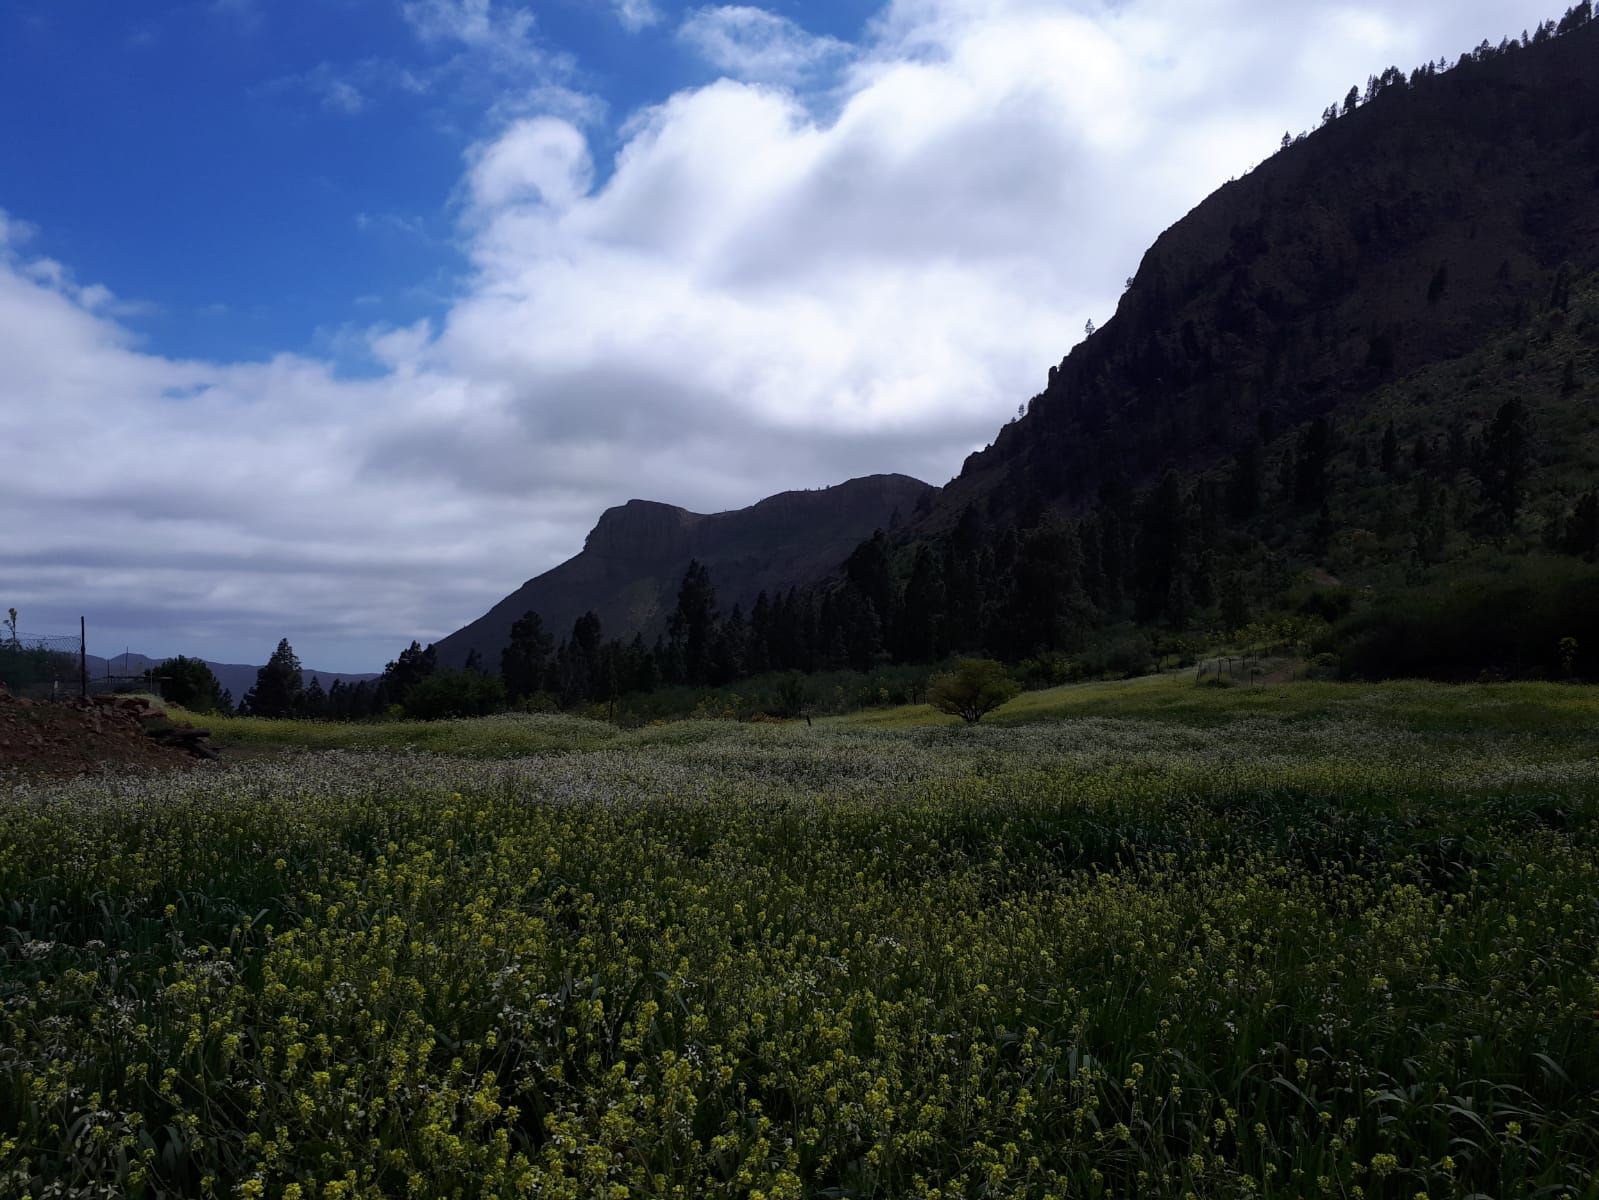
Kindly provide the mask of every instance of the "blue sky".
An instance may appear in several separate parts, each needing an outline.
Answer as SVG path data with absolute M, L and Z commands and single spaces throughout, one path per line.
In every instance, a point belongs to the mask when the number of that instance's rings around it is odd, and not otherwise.
M 36 248 L 87 273 L 142 309 L 128 319 L 158 354 L 257 360 L 291 348 L 335 352 L 329 336 L 350 322 L 404 324 L 444 310 L 465 266 L 451 220 L 464 151 L 485 133 L 505 79 L 478 77 L 453 41 L 421 39 L 401 5 L 383 0 L 143 0 L 136 4 L 66 0 L 9 0 L 0 10 L 0 111 L 16 115 L 0 122 L 4 206 L 42 231 Z M 683 6 L 654 3 L 655 19 L 630 29 L 614 8 L 594 0 L 563 0 L 538 6 L 533 29 L 553 63 L 541 73 L 603 105 L 591 127 L 597 152 L 616 146 L 615 120 L 671 93 L 715 78 L 716 70 L 677 36 Z M 858 3 L 799 4 L 813 33 L 858 37 L 868 9 Z
M 1038 388 L 1090 319 L 1104 321 L 1149 242 L 1218 185 L 1249 170 L 1370 73 L 1458 53 L 1552 15 L 1528 0 L 1349 0 L 1333 5 L 1237 0 L 891 0 L 686 6 L 661 0 L 0 0 L 0 462 L 0 601 L 39 634 L 74 629 L 83 613 L 102 647 L 261 662 L 284 635 L 319 669 L 375 669 L 414 637 L 431 641 L 470 621 L 523 581 L 574 554 L 604 508 L 640 496 L 708 512 L 874 472 L 899 471 L 943 484 Z

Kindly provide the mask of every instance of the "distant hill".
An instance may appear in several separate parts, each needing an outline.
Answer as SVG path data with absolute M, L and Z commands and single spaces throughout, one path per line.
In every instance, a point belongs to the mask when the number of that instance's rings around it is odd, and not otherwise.
M 105 658 L 90 654 L 87 658 L 91 683 L 108 675 L 137 675 L 160 664 L 165 659 L 149 657 L 135 652 Z M 255 684 L 260 666 L 237 664 L 228 664 L 206 661 L 209 667 L 223 689 L 230 692 L 235 703 L 239 702 Z M 331 687 L 335 680 L 341 680 L 348 684 L 378 678 L 376 673 L 345 673 L 306 669 L 301 672 L 306 685 L 315 675 L 325 689 Z
M 856 545 L 876 531 L 909 522 L 928 509 L 937 493 L 933 487 L 904 475 L 874 475 L 820 490 L 784 492 L 742 510 L 700 515 L 675 506 L 637 499 L 605 511 L 587 538 L 582 553 L 531 580 L 479 618 L 435 644 L 441 666 L 461 666 L 473 649 L 494 670 L 513 623 L 529 610 L 539 613 L 546 628 L 560 638 L 588 610 L 599 615 L 606 638 L 654 637 L 664 629 L 687 565 L 695 559 L 710 570 L 724 612 L 741 603 L 746 612 L 762 590 L 772 593 L 817 583 L 836 571 Z

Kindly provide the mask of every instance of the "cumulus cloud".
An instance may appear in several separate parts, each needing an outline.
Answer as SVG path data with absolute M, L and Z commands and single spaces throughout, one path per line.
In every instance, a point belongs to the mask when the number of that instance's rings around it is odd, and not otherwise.
M 493 142 L 476 150 L 469 178 L 473 201 L 480 210 L 492 211 L 523 203 L 564 209 L 588 191 L 592 176 L 592 165 L 583 134 L 570 123 L 556 118 L 543 117 L 517 121 Z
M 1431 1 L 1398 8 L 1371 0 L 1289 9 L 1242 0 L 1133 0 L 1113 6 L 1045 0 L 896 0 L 881 11 L 818 108 L 768 66 L 670 96 L 599 135 L 572 116 L 514 113 L 464 159 L 457 206 L 471 276 L 436 323 L 366 333 L 371 378 L 345 379 L 328 363 L 293 354 L 254 364 L 185 363 L 142 352 L 124 324 L 64 270 L 27 257 L 14 222 L 0 218 L 0 402 L 30 416 L 0 441 L 0 508 L 27 516 L 0 556 L 18 606 L 61 614 L 137 612 L 139 647 L 263 654 L 286 632 L 308 660 L 345 669 L 379 662 L 412 636 L 438 637 L 576 549 L 601 508 L 638 495 L 710 510 L 872 471 L 900 470 L 942 483 L 1041 383 L 1089 317 L 1104 319 L 1147 243 L 1217 185 L 1249 168 L 1367 73 L 1450 54 L 1539 17 L 1541 5 Z M 418 0 L 405 10 L 420 34 L 466 47 L 505 37 L 541 54 L 518 10 L 486 0 Z
M 851 47 L 836 38 L 812 35 L 787 18 L 756 7 L 741 5 L 726 5 L 696 9 L 688 15 L 679 29 L 678 37 L 717 70 L 737 78 L 791 84 L 800 82 L 823 68 L 848 57 Z

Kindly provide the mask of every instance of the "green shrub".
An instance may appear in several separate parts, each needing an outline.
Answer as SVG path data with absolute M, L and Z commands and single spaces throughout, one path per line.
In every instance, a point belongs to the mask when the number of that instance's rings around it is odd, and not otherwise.
M 1340 661 L 1336 655 L 1329 653 L 1320 653 L 1313 656 L 1306 665 L 1305 677 L 1312 680 L 1325 681 L 1337 679 L 1342 671 Z
M 1341 622 L 1333 639 L 1346 677 L 1373 679 L 1413 677 L 1469 681 L 1487 672 L 1506 678 L 1565 676 L 1599 678 L 1599 657 L 1592 648 L 1599 644 L 1599 568 L 1567 559 L 1537 556 L 1504 560 L 1418 588 L 1394 594 Z M 1579 650 L 1567 658 L 1561 650 L 1562 638 L 1575 638 Z
M 938 711 L 960 717 L 969 724 L 976 724 L 987 714 L 1016 696 L 1021 689 L 998 662 L 984 659 L 965 659 L 960 661 L 952 672 L 935 677 L 928 687 L 928 702 Z
M 475 671 L 445 670 L 434 673 L 415 685 L 407 696 L 404 707 L 405 715 L 413 719 L 434 720 L 456 717 L 482 716 L 502 710 L 507 702 L 503 681 L 497 676 L 484 675 Z
M 1108 638 L 1091 646 L 1083 652 L 1079 659 L 1083 678 L 1106 677 L 1127 678 L 1150 673 L 1157 664 L 1147 635 L 1134 632 Z

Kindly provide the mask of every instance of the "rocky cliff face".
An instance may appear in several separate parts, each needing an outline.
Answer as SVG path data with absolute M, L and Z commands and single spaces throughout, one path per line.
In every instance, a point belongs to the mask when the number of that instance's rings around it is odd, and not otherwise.
M 436 644 L 441 665 L 460 666 L 474 649 L 490 667 L 497 663 L 513 622 L 529 610 L 539 613 L 547 629 L 559 639 L 586 610 L 598 613 L 606 638 L 643 634 L 648 641 L 663 630 L 689 560 L 697 559 L 708 568 L 724 612 L 739 603 L 747 610 L 761 591 L 776 592 L 817 582 L 835 572 L 854 547 L 877 531 L 912 520 L 930 508 L 937 489 L 904 475 L 879 475 L 852 480 L 831 488 L 778 494 L 743 510 L 699 515 L 674 506 L 637 499 L 605 511 L 590 533 L 581 554 L 529 581 L 482 616 Z
M 693 529 L 706 518 L 678 507 L 652 501 L 633 499 L 622 505 L 606 510 L 585 540 L 584 553 L 600 558 L 620 560 L 627 564 L 683 559 L 693 542 Z

